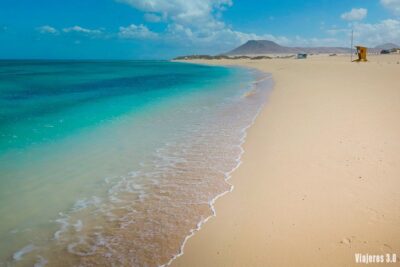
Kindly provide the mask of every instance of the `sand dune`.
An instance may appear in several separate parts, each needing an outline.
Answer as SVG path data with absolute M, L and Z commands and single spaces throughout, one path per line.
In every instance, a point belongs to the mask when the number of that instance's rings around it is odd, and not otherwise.
M 238 65 L 256 68 L 273 74 L 276 85 L 267 104 L 250 130 L 244 148 L 243 163 L 230 180 L 235 186 L 234 191 L 218 200 L 216 204 L 217 217 L 212 218 L 185 246 L 184 255 L 173 262 L 172 266 L 347 266 L 356 265 L 355 253 L 377 254 L 396 253 L 399 262 L 400 254 L 400 55 L 370 57 L 369 63 L 350 63 L 348 57 L 313 56 L 306 60 L 280 59 L 254 61 L 246 60 L 199 61 L 206 64 Z

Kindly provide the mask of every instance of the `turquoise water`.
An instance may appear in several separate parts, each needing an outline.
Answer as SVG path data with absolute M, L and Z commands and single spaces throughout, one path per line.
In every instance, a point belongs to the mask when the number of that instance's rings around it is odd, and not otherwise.
M 67 62 L 13 61 L 0 61 L 0 124 L 1 130 L 0 149 L 3 151 L 10 148 L 22 148 L 32 144 L 49 141 L 66 136 L 84 127 L 89 127 L 114 118 L 122 114 L 143 108 L 147 104 L 163 97 L 167 97 L 185 91 L 195 90 L 209 82 L 217 82 L 229 73 L 228 69 L 215 68 L 211 71 L 205 67 L 163 62 Z
M 0 218 L 0 266 L 70 266 L 74 265 L 125 266 L 158 266 L 166 263 L 179 253 L 184 240 L 198 224 L 212 214 L 210 203 L 217 195 L 230 190 L 230 186 L 226 181 L 227 175 L 238 163 L 246 127 L 250 125 L 265 100 L 269 79 L 253 83 L 266 77 L 246 69 L 215 67 L 157 61 L 0 61 Z

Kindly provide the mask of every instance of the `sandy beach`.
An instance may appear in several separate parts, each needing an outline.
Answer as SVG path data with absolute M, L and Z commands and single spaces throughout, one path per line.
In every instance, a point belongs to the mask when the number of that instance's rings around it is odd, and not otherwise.
M 196 63 L 245 66 L 272 73 L 275 85 L 265 107 L 249 131 L 244 147 L 243 163 L 234 173 L 230 181 L 234 186 L 234 191 L 219 199 L 215 205 L 217 216 L 210 219 L 186 244 L 183 255 L 173 262 L 171 266 L 208 266 L 356 266 L 355 253 L 382 255 L 397 253 L 397 263 L 383 263 L 378 266 L 399 266 L 400 258 L 400 55 L 379 56 L 370 56 L 368 63 L 351 63 L 349 57 L 312 56 L 305 60 L 285 59 L 196 61 Z

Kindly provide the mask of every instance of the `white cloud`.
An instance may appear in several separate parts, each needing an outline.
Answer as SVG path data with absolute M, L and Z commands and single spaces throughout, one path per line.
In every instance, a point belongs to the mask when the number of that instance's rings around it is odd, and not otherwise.
M 156 14 L 152 13 L 145 13 L 144 16 L 144 18 L 146 21 L 154 23 L 159 22 L 162 20 L 162 17 Z
M 149 21 L 164 21 L 167 25 L 166 30 L 162 34 L 165 41 L 186 47 L 201 48 L 209 47 L 211 52 L 221 52 L 243 43 L 251 39 L 269 39 L 283 43 L 288 41 L 286 38 L 269 35 L 260 35 L 249 33 L 245 33 L 234 30 L 222 21 L 222 12 L 233 4 L 231 0 L 153 0 L 149 1 L 137 0 L 116 0 L 116 1 L 127 4 L 145 13 L 145 18 Z M 133 27 L 133 34 L 128 33 L 131 31 L 122 31 L 126 28 L 121 27 L 120 35 L 137 37 L 137 29 Z
M 287 44 L 291 41 L 286 37 L 267 34 L 260 35 L 252 33 L 246 33 L 234 30 L 229 27 L 223 27 L 217 30 L 211 30 L 206 28 L 202 30 L 193 30 L 192 28 L 177 24 L 170 24 L 164 36 L 166 40 L 174 43 L 178 43 L 180 46 L 196 48 L 209 48 L 208 53 L 224 52 L 248 41 L 249 40 L 260 40 L 267 39 L 282 44 Z
M 63 30 L 64 32 L 69 33 L 73 32 L 86 34 L 89 35 L 99 35 L 103 33 L 100 29 L 94 29 L 94 30 L 81 27 L 82 26 L 72 26 L 74 27 L 64 28 Z
M 58 32 L 58 30 L 53 27 L 52 27 L 48 25 L 44 25 L 44 26 L 37 27 L 36 30 L 43 34 L 57 34 Z
M 342 19 L 349 21 L 355 21 L 364 19 L 367 15 L 368 12 L 367 9 L 361 8 L 354 8 L 350 11 L 345 13 L 344 12 L 341 16 Z
M 386 8 L 396 15 L 399 15 L 400 17 L 400 0 L 380 0 L 380 3 Z
M 370 47 L 374 47 L 381 44 L 386 43 L 391 43 L 400 44 L 400 20 L 392 19 L 387 19 L 374 23 L 369 23 L 355 22 L 353 26 L 354 26 L 354 43 L 364 45 Z M 338 28 L 334 27 L 325 31 L 330 35 L 333 36 L 338 40 L 344 41 L 344 44 L 348 44 L 350 39 L 351 29 Z
M 157 14 L 162 17 L 171 22 L 183 25 L 190 25 L 198 28 L 202 27 L 202 23 L 208 23 L 216 21 L 216 16 L 218 12 L 222 12 L 225 8 L 232 5 L 232 0 L 171 0 L 167 1 L 163 0 L 153 0 L 149 1 L 137 0 L 116 0 L 116 1 L 127 4 L 143 12 Z
M 221 13 L 228 7 L 232 5 L 232 0 L 171 0 L 167 1 L 163 0 L 153 0 L 149 1 L 137 0 L 115 0 L 119 2 L 125 3 L 141 11 L 151 15 L 147 15 L 147 19 L 151 19 L 155 20 L 156 16 L 161 20 L 167 23 L 166 38 L 169 39 L 180 39 L 184 38 L 190 42 L 203 42 L 214 40 L 217 35 L 235 35 L 232 30 L 229 29 L 221 19 Z
M 374 24 L 360 23 L 356 23 L 354 26 L 355 32 L 354 30 L 355 41 L 358 43 L 362 43 L 368 46 L 374 46 L 385 43 L 389 43 L 389 42 L 393 43 L 400 44 L 400 20 L 391 19 L 387 19 Z
M 149 30 L 147 27 L 141 24 L 139 25 L 132 24 L 126 27 L 121 27 L 120 26 L 118 35 L 120 38 L 127 39 L 153 39 L 158 37 L 158 34 Z

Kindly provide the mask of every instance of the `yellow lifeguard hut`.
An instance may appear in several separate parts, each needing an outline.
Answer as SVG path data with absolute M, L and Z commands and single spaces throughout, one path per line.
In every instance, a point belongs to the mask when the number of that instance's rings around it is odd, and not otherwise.
M 357 50 L 358 59 L 354 60 L 354 62 L 367 62 L 367 48 L 362 46 L 355 46 Z

